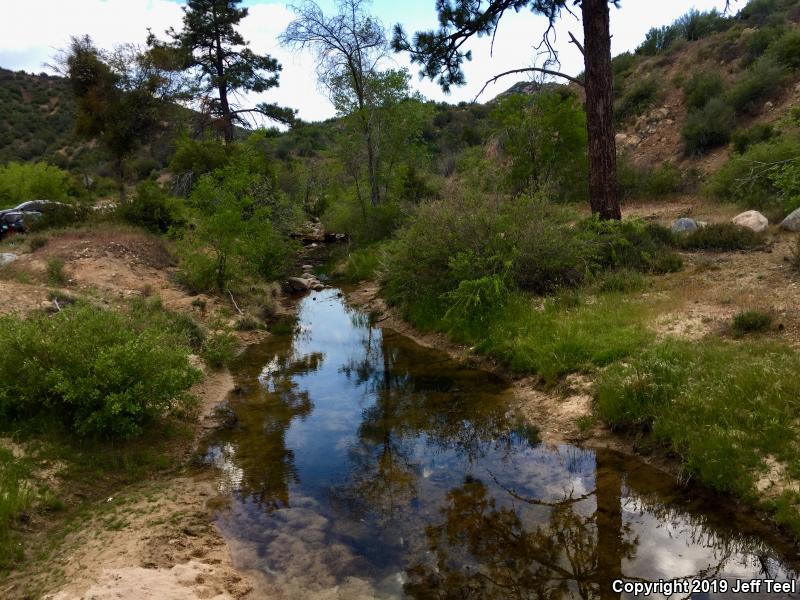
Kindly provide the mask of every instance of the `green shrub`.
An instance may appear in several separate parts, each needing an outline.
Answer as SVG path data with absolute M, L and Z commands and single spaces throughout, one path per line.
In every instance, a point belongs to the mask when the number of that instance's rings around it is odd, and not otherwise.
M 665 444 L 682 458 L 688 475 L 717 490 L 753 498 L 755 480 L 764 467 L 763 457 L 770 455 L 787 466 L 790 476 L 797 477 L 800 472 L 797 455 L 796 399 L 800 396 L 800 383 L 795 375 L 800 367 L 800 356 L 788 347 L 762 342 L 729 342 L 711 339 L 703 342 L 668 340 L 645 351 L 624 365 L 614 365 L 602 373 L 597 384 L 598 409 L 602 418 L 614 427 L 650 430 L 654 439 Z
M 615 118 L 618 122 L 622 122 L 631 117 L 642 114 L 645 110 L 657 102 L 661 96 L 661 89 L 656 79 L 652 77 L 638 80 L 615 102 L 614 110 Z
M 188 362 L 189 348 L 184 338 L 121 313 L 85 305 L 75 305 L 50 316 L 33 316 L 26 320 L 13 316 L 0 317 L 0 345 L 4 350 L 0 355 L 0 414 L 4 423 L 13 424 L 41 421 L 58 423 L 68 432 L 80 436 L 95 436 L 111 438 L 128 438 L 139 434 L 148 423 L 186 407 L 189 399 L 185 392 L 201 376 Z
M 745 152 L 752 145 L 768 141 L 775 137 L 777 133 L 771 124 L 763 123 L 758 123 L 746 129 L 738 129 L 733 133 L 732 140 L 734 146 L 734 150 L 740 154 Z
M 170 171 L 177 174 L 191 172 L 196 178 L 228 165 L 229 157 L 225 145 L 214 139 L 192 139 L 188 137 L 182 137 L 177 141 L 175 150 L 169 165 Z
M 205 341 L 201 351 L 201 355 L 205 362 L 211 367 L 215 369 L 219 369 L 229 366 L 235 357 L 238 346 L 238 340 L 233 334 L 225 332 L 218 332 L 209 336 Z
M 63 261 L 54 257 L 53 259 L 48 260 L 46 267 L 47 279 L 49 284 L 58 286 L 67 284 L 67 277 L 64 270 L 65 265 Z
M 710 100 L 702 109 L 690 112 L 685 121 L 682 130 L 682 136 L 684 144 L 684 152 L 688 155 L 702 154 L 717 146 L 727 143 L 735 126 L 735 112 L 723 99 L 718 97 Z
M 684 249 L 693 250 L 709 250 L 724 251 L 747 250 L 764 245 L 765 239 L 764 235 L 731 223 L 713 223 L 695 230 L 677 239 L 678 245 Z
M 800 30 L 792 29 L 785 32 L 782 36 L 770 43 L 768 50 L 768 54 L 772 57 L 780 64 L 791 69 L 797 69 L 800 65 Z
M 68 200 L 70 196 L 77 194 L 77 185 L 68 172 L 43 162 L 35 163 L 21 163 L 13 162 L 0 167 L 0 208 L 12 207 L 29 200 L 44 199 L 63 202 Z
M 748 310 L 737 313 L 733 318 L 731 325 L 731 330 L 736 337 L 742 337 L 747 334 L 754 333 L 759 333 L 768 331 L 772 325 L 772 315 L 758 310 Z
M 594 216 L 579 223 L 579 237 L 591 246 L 592 271 L 597 272 L 606 270 L 625 269 L 661 274 L 680 270 L 683 261 L 669 249 L 672 242 L 672 235 L 669 229 L 656 224 L 635 220 L 613 221 L 601 221 Z
M 167 194 L 156 182 L 146 181 L 138 185 L 133 199 L 117 207 L 117 213 L 123 220 L 133 225 L 142 227 L 156 233 L 165 233 L 174 227 L 179 226 L 185 223 L 178 202 Z
M 724 92 L 725 85 L 722 76 L 716 72 L 701 71 L 694 74 L 683 86 L 684 96 L 685 103 L 689 109 L 703 109 L 709 101 L 722 96 Z
M 766 142 L 752 145 L 743 154 L 732 156 L 726 164 L 713 175 L 706 189 L 707 193 L 718 200 L 739 203 L 750 209 L 764 210 L 779 209 L 788 212 L 785 200 L 775 182 L 775 177 L 780 169 L 780 163 L 795 160 L 800 154 L 800 140 L 791 136 L 785 136 Z
M 35 252 L 35 251 L 44 247 L 48 244 L 48 238 L 41 236 L 33 236 L 29 238 L 29 245 L 31 252 Z
M 793 211 L 800 206 L 800 155 L 794 159 L 780 165 L 769 174 L 769 178 L 778 191 L 779 199 L 783 212 L 788 213 Z
M 770 56 L 764 56 L 750 66 L 728 93 L 728 101 L 737 113 L 744 113 L 750 115 L 758 115 L 763 107 L 764 102 L 779 92 L 787 77 L 787 69 Z
M 654 198 L 658 198 L 674 194 L 680 191 L 682 187 L 682 175 L 678 167 L 673 164 L 668 162 L 655 169 L 652 169 L 645 179 L 644 190 L 645 197 Z
M 343 270 L 344 277 L 351 282 L 356 282 L 375 278 L 377 272 L 381 265 L 385 251 L 386 245 L 374 245 L 364 248 L 355 250 L 349 253 L 345 262 Z

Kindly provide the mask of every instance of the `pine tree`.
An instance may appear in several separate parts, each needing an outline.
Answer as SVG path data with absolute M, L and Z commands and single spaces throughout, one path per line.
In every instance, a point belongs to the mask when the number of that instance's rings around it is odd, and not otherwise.
M 273 120 L 287 124 L 293 121 L 295 111 L 269 103 L 262 103 L 250 109 L 234 105 L 233 98 L 237 92 L 250 92 L 261 93 L 277 86 L 281 67 L 276 59 L 268 55 L 258 55 L 247 47 L 248 43 L 236 29 L 241 20 L 247 16 L 248 8 L 239 8 L 240 0 L 189 0 L 184 8 L 183 29 L 177 33 L 174 29 L 167 32 L 172 39 L 172 48 L 180 52 L 183 58 L 183 68 L 194 72 L 194 95 L 198 96 L 206 112 L 217 121 L 227 143 L 234 139 L 234 127 L 237 123 L 247 125 L 246 115 L 261 115 Z M 151 35 L 148 41 L 151 46 L 163 46 Z

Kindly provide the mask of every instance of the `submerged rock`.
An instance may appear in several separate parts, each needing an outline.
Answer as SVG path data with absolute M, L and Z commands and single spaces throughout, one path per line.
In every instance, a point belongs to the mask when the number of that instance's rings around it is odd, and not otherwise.
M 672 223 L 671 228 L 672 233 L 688 233 L 697 230 L 699 226 L 698 222 L 693 219 L 684 217 L 678 219 Z
M 794 232 L 800 232 L 800 208 L 797 208 L 784 219 L 780 224 L 780 228 L 786 230 Z
M 750 210 L 738 215 L 732 219 L 732 223 L 739 226 L 747 228 L 757 233 L 763 232 L 767 229 L 769 222 L 767 218 L 759 212 L 754 210 Z

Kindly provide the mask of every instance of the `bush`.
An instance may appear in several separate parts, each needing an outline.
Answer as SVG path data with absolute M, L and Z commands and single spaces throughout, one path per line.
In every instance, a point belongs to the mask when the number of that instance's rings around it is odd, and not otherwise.
M 789 135 L 766 142 L 752 145 L 743 154 L 732 156 L 728 162 L 713 175 L 706 189 L 708 194 L 721 201 L 740 203 L 748 208 L 761 210 L 778 209 L 785 213 L 789 207 L 776 184 L 775 177 L 779 170 L 778 163 L 795 160 L 800 154 L 800 140 Z
M 192 139 L 188 137 L 182 137 L 177 141 L 175 151 L 168 167 L 173 173 L 178 174 L 190 172 L 196 177 L 212 172 L 227 165 L 229 161 L 228 153 L 225 146 L 220 141 L 213 139 Z
M 636 220 L 614 221 L 601 221 L 594 216 L 582 222 L 579 226 L 579 237 L 587 242 L 592 247 L 592 271 L 597 272 L 606 270 L 627 269 L 658 274 L 677 271 L 682 268 L 682 260 L 669 249 L 673 239 L 670 230 L 659 225 Z
M 677 239 L 678 245 L 684 249 L 693 250 L 707 250 L 726 251 L 747 250 L 764 245 L 764 235 L 731 223 L 715 223 L 697 229 Z
M 473 198 L 453 198 L 424 205 L 401 232 L 389 256 L 388 296 L 399 303 L 413 302 L 419 294 L 439 297 L 460 287 L 463 293 L 472 293 L 479 288 L 484 291 L 500 282 L 511 289 L 516 288 L 542 294 L 580 284 L 588 275 L 606 270 L 625 268 L 644 272 L 661 273 L 679 269 L 682 261 L 670 250 L 671 234 L 668 229 L 635 221 L 611 222 L 592 218 L 581 221 L 575 226 L 569 224 L 569 214 L 537 198 L 519 198 L 515 200 Z
M 682 175 L 678 167 L 671 163 L 665 163 L 659 167 L 650 171 L 645 177 L 643 188 L 644 197 L 654 198 L 658 198 L 674 194 L 680 191 L 682 187 Z
M 715 98 L 722 96 L 724 92 L 724 81 L 721 75 L 716 72 L 710 72 L 703 71 L 695 73 L 683 86 L 685 104 L 690 109 L 703 109 L 709 101 Z
M 651 77 L 638 80 L 615 102 L 614 109 L 615 119 L 619 122 L 625 121 L 628 118 L 642 114 L 645 110 L 657 102 L 661 95 L 660 86 L 655 78 Z
M 727 143 L 735 126 L 735 115 L 733 109 L 721 98 L 714 98 L 707 103 L 704 108 L 689 113 L 683 126 L 682 133 L 684 144 L 684 152 L 688 155 L 702 154 L 717 146 Z
M 202 347 L 201 355 L 205 362 L 211 367 L 215 369 L 219 369 L 229 366 L 235 357 L 238 346 L 238 340 L 234 335 L 226 332 L 218 332 L 208 337 Z
M 48 284 L 59 286 L 66 284 L 67 278 L 64 269 L 64 261 L 54 258 L 49 260 L 48 260 L 46 268 Z
M 12 207 L 29 200 L 44 199 L 63 202 L 68 200 L 71 195 L 77 195 L 77 185 L 68 172 L 42 162 L 36 163 L 19 163 L 13 162 L 0 167 L 0 208 Z
M 86 305 L 75 305 L 50 316 L 36 316 L 23 320 L 15 316 L 0 317 L 0 345 L 4 350 L 0 355 L 0 414 L 5 423 L 21 424 L 38 421 L 55 422 L 75 435 L 111 438 L 128 438 L 139 434 L 148 423 L 187 407 L 189 399 L 185 391 L 200 378 L 200 373 L 188 363 L 189 348 L 185 339 L 122 313 Z
M 782 36 L 775 40 L 769 45 L 768 54 L 780 64 L 791 69 L 797 69 L 800 65 L 800 30 L 792 29 L 785 32 Z
M 346 279 L 355 283 L 363 280 L 372 279 L 376 276 L 377 272 L 380 267 L 384 257 L 386 245 L 374 245 L 364 248 L 352 251 L 348 255 L 343 268 L 343 274 Z
M 737 83 L 733 86 L 728 95 L 728 101 L 737 113 L 744 113 L 750 115 L 759 115 L 765 101 L 776 94 L 781 88 L 786 79 L 787 73 L 786 69 L 770 56 L 764 56 L 748 68 Z
M 132 200 L 118 206 L 117 213 L 127 223 L 144 228 L 155 233 L 165 233 L 174 227 L 183 225 L 185 221 L 182 216 L 178 201 L 170 197 L 157 183 L 150 181 L 144 181 L 137 186 L 136 193 Z
M 770 179 L 779 193 L 779 199 L 783 213 L 790 213 L 800 206 L 800 155 L 794 160 L 780 166 L 769 174 Z
M 735 151 L 741 154 L 745 152 L 752 145 L 768 141 L 775 137 L 777 133 L 771 124 L 763 123 L 758 123 L 749 128 L 736 130 L 733 134 L 732 139 Z
M 747 334 L 754 333 L 759 333 L 768 331 L 772 325 L 772 316 L 762 311 L 756 310 L 748 310 L 736 314 L 733 319 L 731 325 L 731 329 L 736 337 L 742 337 Z

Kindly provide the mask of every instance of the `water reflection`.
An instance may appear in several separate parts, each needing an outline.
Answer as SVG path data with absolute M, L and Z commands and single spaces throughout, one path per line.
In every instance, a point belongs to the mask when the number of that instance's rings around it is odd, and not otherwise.
M 253 349 L 242 359 L 236 374 L 244 393 L 229 400 L 241 424 L 237 429 L 217 434 L 208 444 L 207 457 L 222 468 L 221 486 L 235 498 L 231 511 L 220 515 L 220 527 L 233 542 L 238 565 L 267 572 L 277 594 L 290 598 L 391 598 L 444 599 L 611 598 L 613 579 L 652 580 L 699 576 L 732 578 L 768 575 L 781 580 L 793 575 L 783 557 L 789 550 L 745 520 L 732 527 L 739 515 L 720 508 L 718 501 L 679 488 L 659 473 L 610 452 L 539 446 L 535 431 L 514 416 L 505 382 L 487 373 L 461 368 L 439 353 L 419 347 L 402 336 L 370 327 L 364 315 L 345 306 L 333 291 L 304 299 L 296 331 Z

